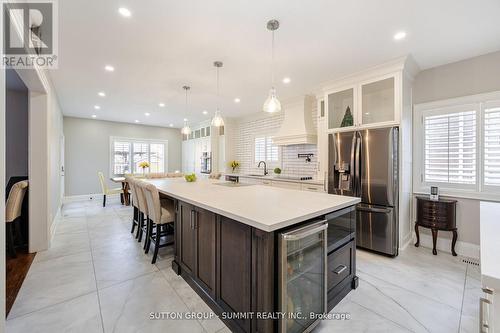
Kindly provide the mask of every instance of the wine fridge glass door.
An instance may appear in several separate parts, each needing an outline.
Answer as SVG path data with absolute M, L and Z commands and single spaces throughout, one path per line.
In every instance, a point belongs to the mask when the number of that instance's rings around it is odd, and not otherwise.
M 326 230 L 328 226 L 324 220 L 285 234 L 280 237 L 281 262 L 280 297 L 281 307 L 284 317 L 281 321 L 281 332 L 306 332 L 312 329 L 318 321 L 318 315 L 324 314 L 326 310 L 326 249 L 327 245 Z

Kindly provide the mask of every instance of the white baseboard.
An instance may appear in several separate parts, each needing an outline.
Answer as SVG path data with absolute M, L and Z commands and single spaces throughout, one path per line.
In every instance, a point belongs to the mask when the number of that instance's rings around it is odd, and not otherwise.
M 61 216 L 61 211 L 62 205 L 60 205 L 58 209 L 55 217 L 53 221 L 52 222 L 50 229 L 50 234 L 49 249 L 50 247 L 50 243 L 52 242 L 57 226 L 61 219 L 62 215 Z
M 455 248 L 456 254 L 463 256 L 473 258 L 479 260 L 480 256 L 480 246 L 475 244 L 459 241 L 457 241 Z M 451 253 L 451 239 L 443 238 L 438 237 L 436 247 L 438 251 L 442 251 L 444 252 Z M 420 246 L 432 249 L 433 245 L 432 236 L 430 235 L 420 233 Z M 416 235 L 413 235 L 413 241 L 416 242 Z
M 401 243 L 399 245 L 399 251 L 401 251 L 405 250 L 412 241 L 411 233 L 408 233 L 403 239 Z
M 97 193 L 95 194 L 76 195 L 72 196 L 65 196 L 63 200 L 63 204 L 65 203 L 76 202 L 94 200 L 98 200 L 102 201 L 103 197 L 103 193 Z M 111 198 L 113 198 L 119 196 L 119 194 L 113 194 L 106 197 Z

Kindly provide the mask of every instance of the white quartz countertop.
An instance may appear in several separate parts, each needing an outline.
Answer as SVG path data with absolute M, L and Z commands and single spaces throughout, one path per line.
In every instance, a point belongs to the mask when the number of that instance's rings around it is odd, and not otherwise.
M 219 183 L 228 183 L 223 181 L 213 180 L 198 180 L 189 184 L 182 178 L 175 179 L 151 179 L 147 181 L 155 185 L 161 193 L 180 200 L 211 211 L 267 232 L 274 231 L 286 227 L 359 203 L 359 198 L 281 188 L 259 185 L 237 186 L 239 187 L 215 185 Z
M 482 282 L 483 286 L 491 288 L 495 290 L 500 290 L 500 262 L 499 258 L 500 252 L 500 225 L 499 221 L 500 209 L 500 203 L 490 202 L 480 202 L 480 255 Z
M 282 177 L 274 175 L 259 176 L 255 175 L 247 174 L 240 174 L 235 173 L 231 174 L 225 174 L 225 176 L 236 176 L 242 178 L 247 178 L 258 179 L 276 181 L 284 182 L 301 183 L 311 184 L 318 185 L 322 185 L 324 184 L 324 180 L 313 179 L 307 180 L 302 180 L 286 178 L 286 176 Z

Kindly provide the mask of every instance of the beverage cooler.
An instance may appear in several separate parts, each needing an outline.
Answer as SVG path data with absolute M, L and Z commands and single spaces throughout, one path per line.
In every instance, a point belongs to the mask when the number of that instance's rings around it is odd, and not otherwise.
M 279 333 L 307 332 L 313 329 L 319 321 L 318 317 L 327 312 L 327 232 L 328 224 L 326 220 L 321 220 L 293 230 L 279 234 L 279 300 L 280 312 L 287 314 L 279 322 Z M 310 312 L 315 314 L 318 316 L 310 316 Z

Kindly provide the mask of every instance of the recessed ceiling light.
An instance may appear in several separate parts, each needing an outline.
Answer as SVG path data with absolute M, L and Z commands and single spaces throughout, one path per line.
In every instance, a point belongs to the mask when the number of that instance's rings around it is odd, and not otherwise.
M 105 92 L 100 92 L 99 91 L 98 96 L 103 97 L 107 96 L 106 95 Z
M 98 110 L 102 108 L 98 105 L 94 105 L 94 109 Z
M 397 40 L 403 40 L 406 36 L 406 32 L 402 31 L 401 31 L 399 32 L 398 32 L 394 35 L 394 39 Z
M 146 116 L 150 116 L 150 113 L 146 112 L 145 115 Z
M 184 123 L 185 122 L 189 120 L 186 118 L 183 119 Z
M 158 106 L 161 107 L 165 107 L 165 104 L 163 103 L 159 103 Z
M 122 7 L 118 9 L 118 11 L 122 16 L 126 17 L 130 17 L 131 15 L 131 11 L 129 9 Z
M 105 70 L 109 72 L 113 72 L 115 69 L 114 67 L 110 65 L 106 65 L 104 68 Z
M 205 115 L 208 114 L 208 113 L 205 109 L 202 113 Z
M 94 114 L 90 117 L 95 118 L 98 116 Z
M 139 120 L 135 120 L 135 123 L 139 123 L 140 121 Z
M 234 101 L 236 103 L 240 103 L 241 99 L 240 101 L 240 98 L 235 98 Z
M 289 84 L 291 81 L 292 80 L 288 77 L 284 77 L 286 78 L 283 78 L 282 82 L 285 84 Z
M 170 127 L 173 127 L 173 124 L 169 124 Z

